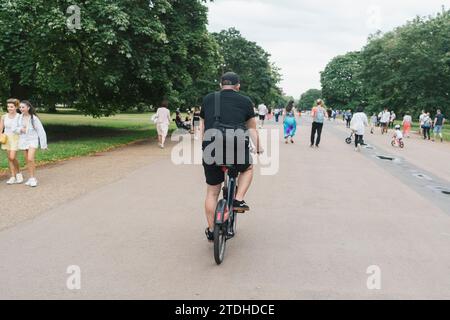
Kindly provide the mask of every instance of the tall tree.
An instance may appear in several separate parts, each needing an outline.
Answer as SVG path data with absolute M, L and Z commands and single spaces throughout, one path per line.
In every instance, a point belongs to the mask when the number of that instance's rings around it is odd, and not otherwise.
M 336 57 L 329 63 L 321 74 L 322 91 L 323 97 L 329 106 L 336 109 L 352 109 L 364 103 L 363 88 L 362 82 L 360 77 L 361 69 L 361 57 L 359 52 L 350 52 L 345 55 Z
M 219 45 L 221 54 L 225 59 L 220 72 L 233 71 L 239 74 L 241 78 L 241 85 L 242 91 L 249 95 L 256 104 L 263 102 L 267 104 L 276 104 L 283 93 L 278 87 L 281 77 L 279 69 L 270 62 L 270 54 L 255 43 L 244 38 L 238 30 L 231 28 L 218 33 L 213 34 Z
M 298 106 L 300 110 L 310 110 L 314 105 L 317 100 L 322 98 L 322 91 L 318 89 L 309 89 L 309 90 L 302 94 L 299 101 Z

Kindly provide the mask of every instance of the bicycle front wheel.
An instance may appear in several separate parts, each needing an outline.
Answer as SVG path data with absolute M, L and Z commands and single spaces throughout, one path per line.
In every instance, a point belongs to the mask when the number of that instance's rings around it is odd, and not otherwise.
M 214 256 L 215 260 L 218 265 L 222 264 L 224 260 L 226 246 L 227 234 L 227 220 L 225 220 L 225 215 L 227 208 L 227 204 L 225 200 L 221 200 L 218 205 L 216 211 L 215 217 L 214 238 Z

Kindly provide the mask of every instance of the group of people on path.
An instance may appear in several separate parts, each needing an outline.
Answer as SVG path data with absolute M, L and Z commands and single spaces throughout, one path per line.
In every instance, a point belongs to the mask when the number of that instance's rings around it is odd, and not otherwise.
M 38 181 L 35 175 L 36 168 L 35 163 L 36 152 L 39 148 L 43 149 L 47 149 L 47 136 L 41 121 L 37 115 L 34 106 L 28 101 L 20 101 L 17 99 L 7 99 L 7 113 L 2 116 L 0 122 L 0 137 L 1 149 L 6 151 L 8 159 L 10 175 L 10 179 L 6 183 L 9 185 L 21 184 L 25 181 L 21 172 L 19 162 L 17 159 L 17 154 L 20 150 L 24 152 L 24 156 L 27 166 L 29 177 L 25 185 L 31 187 L 38 187 Z
M 394 111 L 390 111 L 386 108 L 378 114 L 374 113 L 370 119 L 371 134 L 374 134 L 376 127 L 380 127 L 382 135 L 387 134 L 390 127 L 394 129 L 392 144 L 399 144 L 405 136 L 409 139 L 413 123 L 413 118 L 409 113 L 405 114 L 401 123 L 401 124 L 394 125 L 397 118 L 397 116 Z M 433 129 L 434 135 L 434 142 L 439 134 L 441 143 L 443 140 L 443 135 L 442 131 L 446 120 L 441 110 L 437 110 L 435 118 L 431 118 L 430 113 L 423 111 L 419 118 L 421 134 L 423 134 L 423 138 L 426 139 L 431 140 L 430 130 Z M 356 150 L 360 150 L 360 146 L 364 144 L 363 139 L 365 128 L 368 124 L 367 117 L 360 107 L 352 117 L 347 127 L 351 128 L 355 134 L 355 144 Z
M 296 110 L 294 101 L 290 101 L 285 108 L 277 107 L 274 111 L 275 122 L 278 123 L 281 118 L 284 129 L 284 139 L 286 144 L 295 144 L 294 137 L 296 136 L 298 123 L 297 120 L 297 113 L 300 117 L 301 113 Z M 324 123 L 327 118 L 330 119 L 328 112 L 325 107 L 323 100 L 319 99 L 311 111 L 311 116 L 313 119 L 311 134 L 311 142 L 310 146 L 318 148 L 320 144 L 323 127 Z M 261 103 L 255 111 L 259 122 L 259 128 L 262 129 L 270 111 L 264 103 Z M 338 113 L 336 112 L 334 116 Z
M 443 127 L 446 121 L 445 117 L 440 109 L 436 113 L 434 119 L 431 118 L 430 112 L 426 112 L 423 109 L 419 119 L 421 132 L 424 140 L 431 140 L 431 130 L 433 130 L 434 137 L 433 138 L 433 142 L 436 141 L 437 136 L 439 136 L 441 142 L 443 142 Z

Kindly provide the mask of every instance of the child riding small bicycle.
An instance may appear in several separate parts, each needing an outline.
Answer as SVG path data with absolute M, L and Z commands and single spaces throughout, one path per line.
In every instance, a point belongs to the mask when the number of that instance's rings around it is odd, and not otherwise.
M 403 134 L 401 130 L 401 126 L 400 125 L 396 125 L 395 127 L 395 131 L 391 143 L 393 147 L 398 146 L 401 148 L 404 148 Z

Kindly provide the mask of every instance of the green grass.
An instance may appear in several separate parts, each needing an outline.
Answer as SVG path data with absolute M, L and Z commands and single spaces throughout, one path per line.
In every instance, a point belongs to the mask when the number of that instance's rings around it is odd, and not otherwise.
M 131 143 L 139 140 L 148 139 L 157 135 L 155 126 L 151 121 L 151 114 L 122 114 L 111 117 L 98 119 L 77 114 L 73 112 L 62 112 L 57 114 L 39 114 L 42 121 L 48 137 L 49 150 L 45 151 L 38 150 L 36 159 L 39 164 L 49 163 L 71 158 L 85 156 L 93 154 Z M 8 168 L 8 164 L 6 153 L 2 151 L 0 157 L 0 172 Z M 24 165 L 23 152 L 19 152 L 18 158 L 22 168 Z

